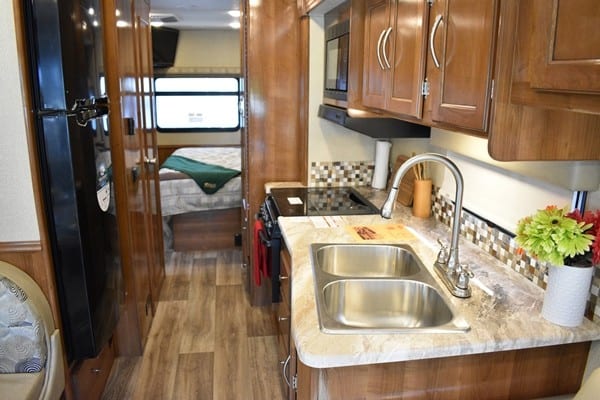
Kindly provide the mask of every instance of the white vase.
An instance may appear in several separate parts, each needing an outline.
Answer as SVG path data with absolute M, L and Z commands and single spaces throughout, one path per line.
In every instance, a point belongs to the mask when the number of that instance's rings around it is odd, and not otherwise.
M 594 266 L 584 267 L 562 266 L 550 266 L 548 270 L 548 281 L 542 309 L 542 315 L 546 320 L 559 325 L 567 327 L 576 327 L 582 323 L 584 315 L 594 270 Z

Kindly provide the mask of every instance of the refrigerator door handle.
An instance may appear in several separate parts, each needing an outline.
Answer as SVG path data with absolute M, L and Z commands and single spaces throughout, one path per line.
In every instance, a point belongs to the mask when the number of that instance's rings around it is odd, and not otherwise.
M 99 98 L 77 99 L 71 109 L 71 111 L 67 113 L 67 116 L 75 116 L 77 124 L 83 127 L 85 127 L 90 120 L 98 118 L 108 114 L 109 110 L 108 97 L 101 97 Z
M 54 109 L 43 110 L 38 114 L 41 117 L 61 115 L 65 115 L 68 117 L 75 117 L 78 125 L 85 127 L 90 120 L 98 118 L 108 114 L 109 110 L 108 97 L 101 97 L 99 98 L 76 99 L 70 110 Z

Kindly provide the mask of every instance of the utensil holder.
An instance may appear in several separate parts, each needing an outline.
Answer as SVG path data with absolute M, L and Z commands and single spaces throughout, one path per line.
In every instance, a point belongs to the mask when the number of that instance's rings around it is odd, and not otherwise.
M 413 216 L 421 218 L 426 218 L 430 217 L 431 213 L 432 180 L 428 179 L 421 180 L 414 180 L 414 191 L 412 211 Z

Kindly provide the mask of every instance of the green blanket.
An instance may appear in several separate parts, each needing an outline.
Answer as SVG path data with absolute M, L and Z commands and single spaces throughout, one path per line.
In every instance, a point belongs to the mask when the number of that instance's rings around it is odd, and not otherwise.
M 213 194 L 226 184 L 231 179 L 239 175 L 241 171 L 227 168 L 217 165 L 209 164 L 187 158 L 182 156 L 170 155 L 161 166 L 184 173 L 193 179 L 206 194 Z

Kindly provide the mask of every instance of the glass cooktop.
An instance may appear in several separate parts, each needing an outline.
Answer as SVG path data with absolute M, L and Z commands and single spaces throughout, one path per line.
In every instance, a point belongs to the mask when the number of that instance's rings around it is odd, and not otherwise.
M 308 187 L 302 188 L 275 188 L 271 189 L 271 196 L 274 200 L 278 212 L 280 216 L 320 216 L 345 215 L 378 214 L 379 210 L 352 187 L 328 187 L 326 188 Z

